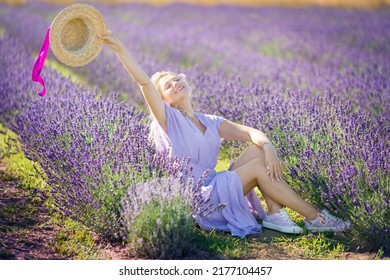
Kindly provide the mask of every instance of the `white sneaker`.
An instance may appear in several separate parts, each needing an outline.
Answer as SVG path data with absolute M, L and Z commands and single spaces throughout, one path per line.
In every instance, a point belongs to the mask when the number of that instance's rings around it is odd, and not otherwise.
M 293 222 L 290 217 L 286 210 L 283 208 L 279 210 L 279 212 L 271 215 L 267 215 L 265 219 L 263 220 L 262 225 L 263 227 L 285 233 L 299 234 L 303 234 L 303 229 Z
M 352 224 L 348 221 L 344 221 L 332 215 L 326 210 L 325 209 L 320 213 L 318 214 L 317 218 L 311 221 L 309 220 L 305 220 L 305 225 L 307 229 L 311 232 L 339 232 L 349 230 Z

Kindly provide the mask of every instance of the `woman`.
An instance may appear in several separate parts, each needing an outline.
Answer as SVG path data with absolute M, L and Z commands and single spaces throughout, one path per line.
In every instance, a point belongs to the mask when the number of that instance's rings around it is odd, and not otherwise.
M 263 227 L 287 233 L 301 234 L 304 230 L 292 221 L 284 207 L 288 207 L 305 216 L 305 225 L 309 231 L 315 232 L 347 230 L 349 224 L 331 215 L 326 210 L 320 211 L 304 200 L 283 180 L 281 163 L 273 146 L 265 134 L 259 130 L 232 122 L 223 118 L 212 115 L 207 115 L 195 112 L 191 103 L 191 89 L 183 74 L 178 75 L 172 72 L 158 72 L 150 78 L 137 63 L 122 44 L 110 31 L 98 36 L 110 47 L 114 50 L 128 72 L 138 84 L 149 107 L 153 119 L 151 131 L 158 150 L 168 150 L 172 156 L 190 156 L 195 179 L 199 178 L 206 170 L 211 170 L 202 189 L 202 196 L 210 195 L 212 204 L 217 205 L 222 203 L 227 205 L 223 209 L 198 220 L 199 226 L 205 230 L 215 229 L 225 231 L 230 231 L 232 235 L 241 237 L 261 232 L 261 227 L 255 219 L 254 215 L 261 219 Z M 220 146 L 220 139 L 250 141 L 254 144 L 248 147 L 227 170 L 217 174 L 214 170 Z M 268 213 L 264 212 L 254 191 L 254 187 L 258 187 L 266 202 Z

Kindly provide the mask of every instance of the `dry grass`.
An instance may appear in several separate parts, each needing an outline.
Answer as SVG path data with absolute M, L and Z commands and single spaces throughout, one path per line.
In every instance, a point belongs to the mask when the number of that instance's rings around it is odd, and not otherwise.
M 390 0 L 91 0 L 87 2 L 118 4 L 126 2 L 143 3 L 148 3 L 156 5 L 162 5 L 174 2 L 193 3 L 193 4 L 210 5 L 223 4 L 242 5 L 247 6 L 276 5 L 292 7 L 297 7 L 309 5 L 313 5 L 337 7 L 371 8 L 390 7 Z M 21 5 L 30 2 L 34 2 L 34 0 L 0 0 L 0 3 L 5 3 L 13 5 Z M 81 1 L 71 0 L 42 0 L 48 3 L 69 5 Z

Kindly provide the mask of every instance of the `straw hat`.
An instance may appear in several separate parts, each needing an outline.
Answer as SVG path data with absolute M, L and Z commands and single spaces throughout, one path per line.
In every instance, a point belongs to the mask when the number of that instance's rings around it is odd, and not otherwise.
M 50 46 L 55 56 L 64 64 L 74 67 L 79 67 L 87 64 L 97 57 L 100 52 L 103 45 L 103 41 L 97 37 L 97 34 L 101 34 L 106 32 L 106 28 L 103 16 L 101 14 L 97 9 L 90 5 L 78 3 L 70 6 L 61 11 L 55 18 L 51 25 L 50 34 Z

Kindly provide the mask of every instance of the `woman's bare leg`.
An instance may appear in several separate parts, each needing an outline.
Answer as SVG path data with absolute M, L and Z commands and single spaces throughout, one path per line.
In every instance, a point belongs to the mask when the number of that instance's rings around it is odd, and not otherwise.
M 267 172 L 265 161 L 264 152 L 262 149 L 254 145 L 252 145 L 238 158 L 230 169 L 237 172 L 242 182 L 244 194 L 248 193 L 252 189 L 257 186 L 263 194 L 267 204 L 270 203 L 270 207 L 275 209 L 271 209 L 270 214 L 277 209 L 276 212 L 283 205 L 288 207 L 301 214 L 308 219 L 312 220 L 316 218 L 319 212 L 315 207 L 301 198 L 284 180 L 279 181 L 272 181 Z
M 254 144 L 252 144 L 234 161 L 233 165 L 230 166 L 229 170 L 233 171 L 251 161 L 254 159 L 259 158 L 264 161 L 265 165 L 264 156 L 261 152 L 261 148 Z M 281 205 L 270 198 L 265 194 L 262 192 L 265 201 L 267 206 L 268 214 L 271 215 L 278 212 L 282 207 L 282 205 Z M 257 187 L 257 182 L 258 181 L 254 180 L 248 185 L 250 189 Z M 259 187 L 260 191 L 262 190 Z

